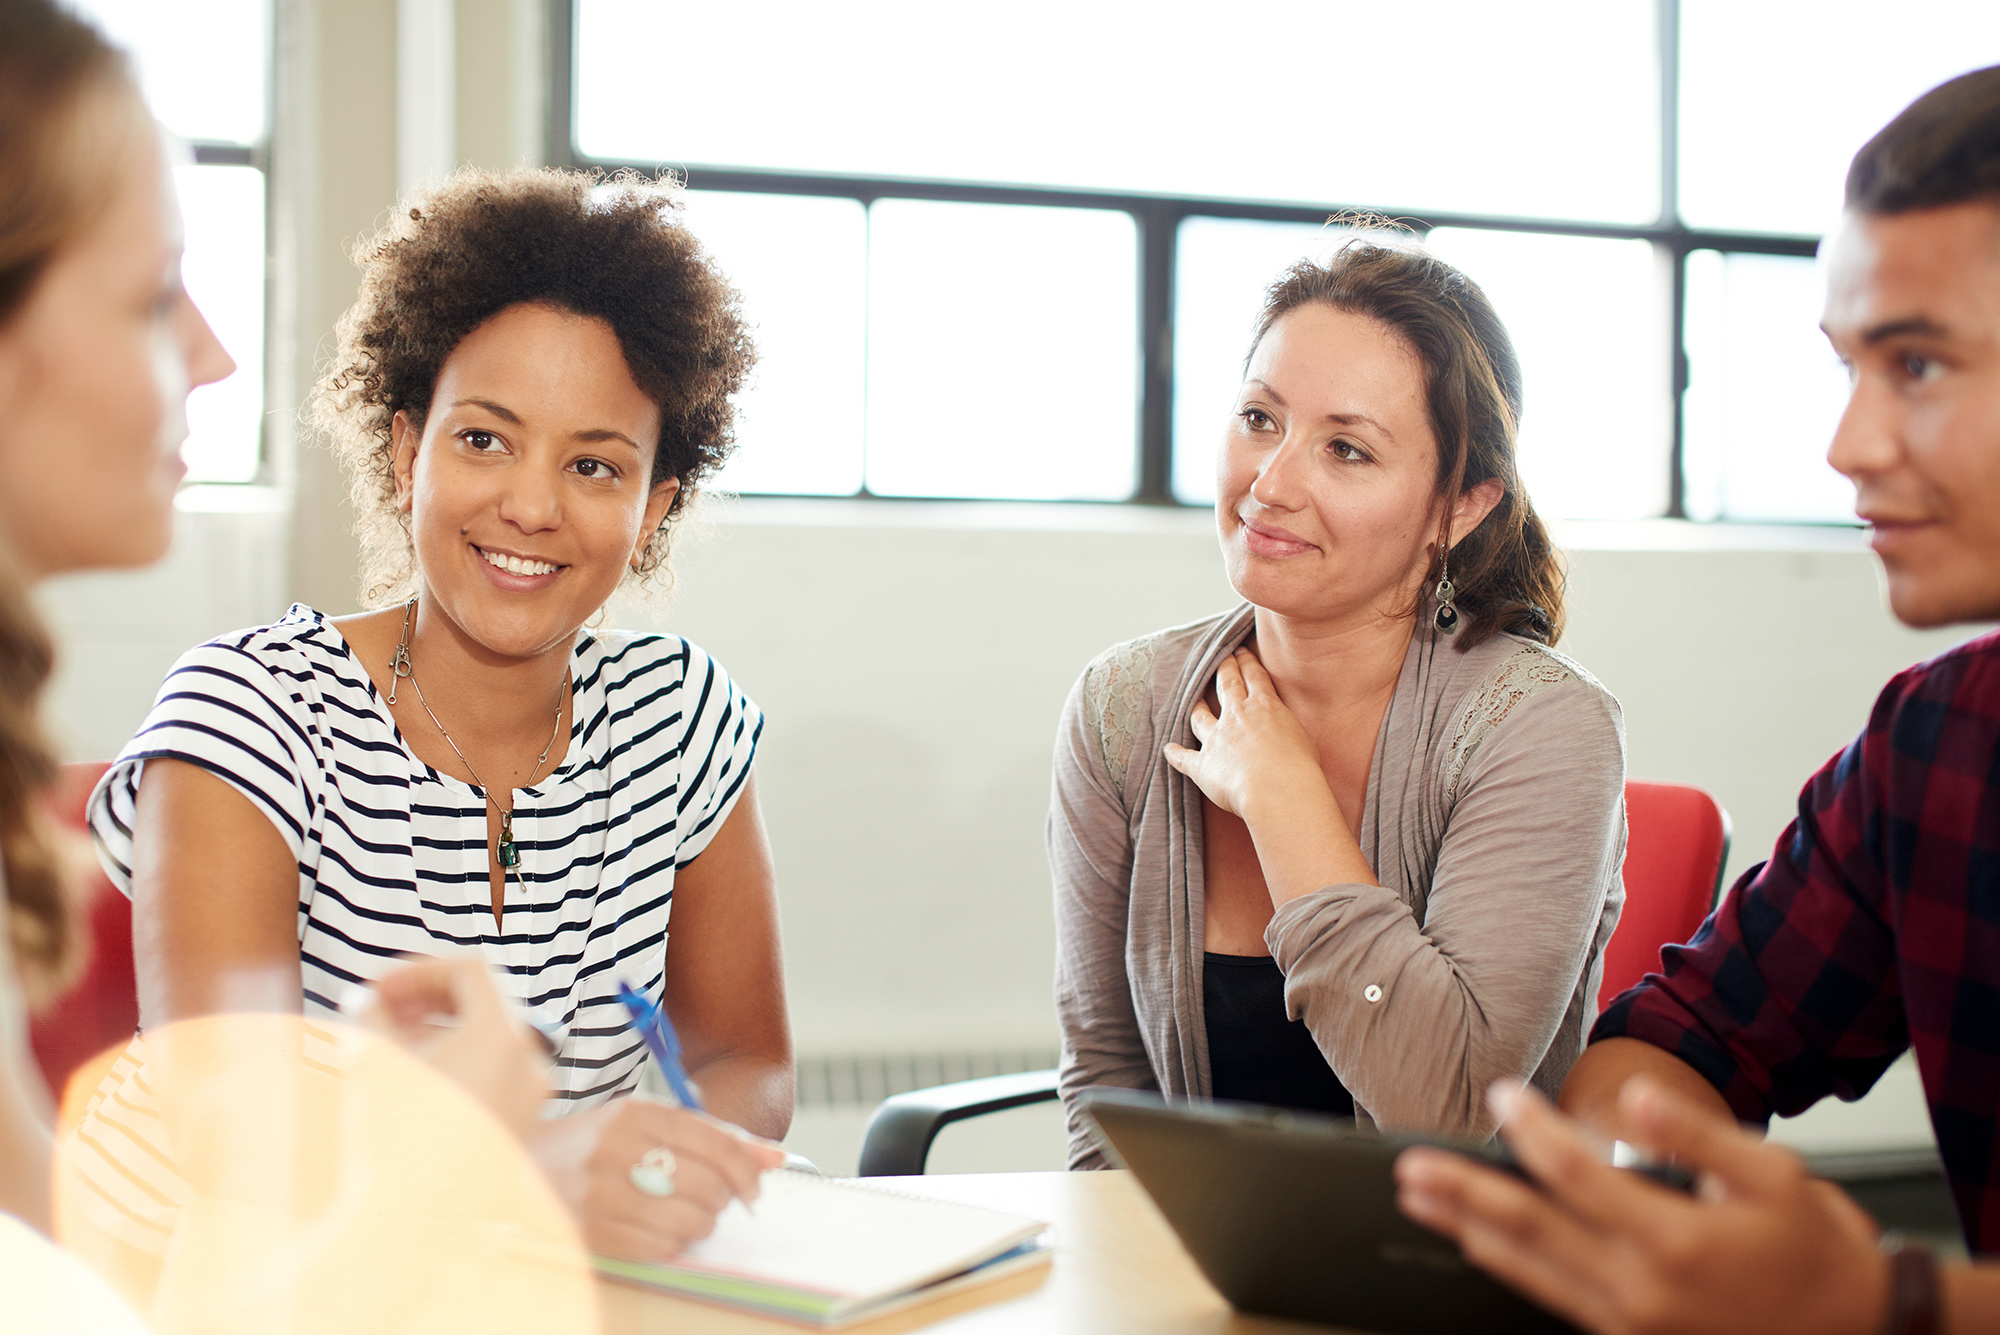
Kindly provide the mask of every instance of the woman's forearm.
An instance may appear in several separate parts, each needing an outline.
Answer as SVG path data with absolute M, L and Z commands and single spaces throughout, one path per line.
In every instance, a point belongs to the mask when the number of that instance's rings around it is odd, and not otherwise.
M 1379 885 L 1373 868 L 1367 863 L 1332 792 L 1323 781 L 1293 783 L 1261 797 L 1259 802 L 1247 806 L 1244 816 L 1274 908 L 1330 885 L 1347 884 Z
M 1943 1328 L 1947 1335 L 1970 1335 L 2000 1328 L 2000 1265 L 1989 1262 L 1947 1266 L 1941 1271 Z
M 773 1141 L 782 1141 L 789 1129 L 794 1110 L 795 1082 L 793 1066 L 758 1054 L 728 1053 L 710 1059 L 688 1074 L 700 1090 L 706 1109 L 714 1116 Z

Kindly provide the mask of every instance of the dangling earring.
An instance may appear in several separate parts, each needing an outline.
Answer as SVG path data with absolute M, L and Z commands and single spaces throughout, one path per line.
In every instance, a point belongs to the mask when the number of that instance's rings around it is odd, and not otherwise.
M 1434 590 L 1434 596 L 1438 604 L 1433 622 L 1439 632 L 1449 634 L 1455 631 L 1461 619 L 1453 601 L 1457 590 L 1448 573 L 1448 549 L 1440 543 L 1440 563 L 1439 578 Z

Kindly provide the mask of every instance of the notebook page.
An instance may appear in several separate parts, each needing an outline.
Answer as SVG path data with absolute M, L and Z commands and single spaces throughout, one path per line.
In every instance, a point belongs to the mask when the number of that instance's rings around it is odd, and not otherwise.
M 782 1170 L 765 1175 L 753 1215 L 736 1200 L 718 1217 L 716 1231 L 672 1261 L 668 1268 L 725 1274 L 848 1298 L 891 1294 L 969 1267 L 1043 1231 L 1045 1223 L 1024 1217 Z

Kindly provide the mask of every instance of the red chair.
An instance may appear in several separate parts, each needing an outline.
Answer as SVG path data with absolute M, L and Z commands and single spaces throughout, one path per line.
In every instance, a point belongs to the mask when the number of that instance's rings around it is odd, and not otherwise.
M 1628 840 L 1623 872 L 1626 900 L 1621 918 L 1605 950 L 1600 1009 L 1661 965 L 1661 945 L 1689 940 L 1718 900 L 1731 837 L 1729 816 L 1709 794 L 1693 786 L 1634 780 L 1624 785 Z
M 129 900 L 94 869 L 84 903 L 91 942 L 85 972 L 69 990 L 41 1009 L 30 1021 L 30 1044 L 50 1089 L 59 1099 L 71 1075 L 92 1058 L 126 1042 L 136 1030 L 138 1018 Z M 103 763 L 64 764 L 50 800 L 57 817 L 66 826 L 83 831 L 85 807 L 90 792 L 109 765 Z

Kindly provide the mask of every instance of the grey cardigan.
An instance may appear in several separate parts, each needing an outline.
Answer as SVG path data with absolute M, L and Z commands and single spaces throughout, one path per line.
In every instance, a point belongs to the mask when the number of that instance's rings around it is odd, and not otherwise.
M 1622 909 L 1624 739 L 1618 702 L 1577 664 L 1538 643 L 1502 634 L 1466 653 L 1426 626 L 1414 633 L 1371 759 L 1359 844 L 1382 885 L 1332 884 L 1277 910 L 1264 938 L 1284 976 L 1287 1011 L 1307 1026 L 1362 1115 L 1387 1128 L 1486 1137 L 1493 1131 L 1483 1094 L 1493 1078 L 1514 1073 L 1553 1094 L 1579 1052 L 1596 1011 L 1602 952 Z M 1195 745 L 1187 720 L 1221 658 L 1249 637 L 1255 610 L 1246 604 L 1231 613 L 1116 646 L 1092 662 L 1070 694 L 1058 733 L 1047 843 L 1055 890 L 1058 943 L 1057 1001 L 1063 1032 L 1061 1087 L 1069 1118 L 1071 1168 L 1107 1166 L 1077 1114 L 1076 1093 L 1094 1084 L 1160 1090 L 1171 1098 L 1208 1097 L 1210 1076 L 1203 1011 L 1203 828 L 1200 791 L 1163 761 L 1166 742 Z

